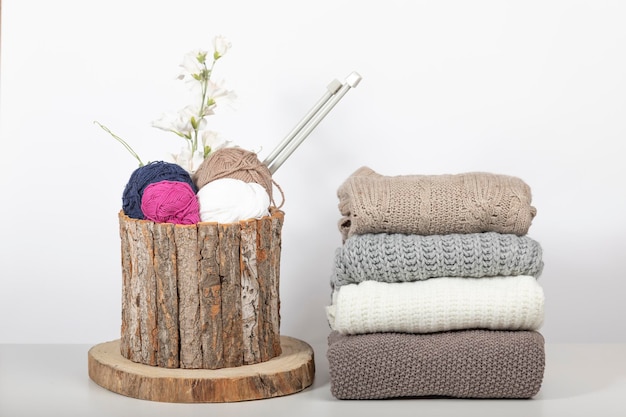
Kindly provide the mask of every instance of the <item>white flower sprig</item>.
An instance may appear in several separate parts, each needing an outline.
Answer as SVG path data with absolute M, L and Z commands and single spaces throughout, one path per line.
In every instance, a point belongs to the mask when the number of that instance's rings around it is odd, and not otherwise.
M 231 47 L 230 41 L 221 35 L 213 38 L 213 53 L 203 50 L 195 50 L 186 54 L 180 66 L 183 70 L 178 76 L 178 80 L 184 80 L 191 85 L 191 89 L 197 96 L 192 104 L 186 106 L 177 112 L 164 114 L 158 119 L 152 122 L 152 126 L 168 132 L 172 132 L 186 141 L 186 146 L 183 146 L 178 154 L 172 154 L 173 161 L 192 174 L 210 153 L 224 147 L 232 146 L 232 142 L 221 138 L 217 132 L 207 129 L 207 116 L 214 115 L 217 107 L 224 104 L 231 104 L 236 98 L 236 94 L 232 91 L 225 88 L 223 81 L 218 83 L 212 80 L 213 71 L 218 60 L 222 58 Z M 140 166 L 144 165 L 140 158 L 125 141 L 98 122 L 95 122 L 123 145 L 138 161 Z
M 182 148 L 179 154 L 173 155 L 174 161 L 190 172 L 194 172 L 211 151 L 230 145 L 229 141 L 222 140 L 217 133 L 206 128 L 207 124 L 206 117 L 215 114 L 215 109 L 221 104 L 231 104 L 236 98 L 235 92 L 225 89 L 222 83 L 216 83 L 211 79 L 217 61 L 223 57 L 231 47 L 231 43 L 224 36 L 216 36 L 213 40 L 214 51 L 211 57 L 211 62 L 208 66 L 209 52 L 202 50 L 195 50 L 186 54 L 181 65 L 183 71 L 177 78 L 191 83 L 192 91 L 199 92 L 198 101 L 173 114 L 165 114 L 153 122 L 154 127 L 174 133 L 187 141 L 187 146 Z

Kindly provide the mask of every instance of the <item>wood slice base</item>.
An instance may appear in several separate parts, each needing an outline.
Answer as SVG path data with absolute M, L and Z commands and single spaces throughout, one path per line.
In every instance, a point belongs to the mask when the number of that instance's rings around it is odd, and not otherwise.
M 214 403 L 233 402 L 271 398 L 296 393 L 310 386 L 313 382 L 315 370 L 313 349 L 306 342 L 286 336 L 280 336 L 282 350 L 282 354 L 265 362 L 249 365 L 214 370 L 206 369 L 171 369 L 146 365 L 130 361 L 120 354 L 120 340 L 102 343 L 91 348 L 88 353 L 88 367 L 89 377 L 97 384 L 115 393 L 139 399 L 163 402 L 186 403 Z

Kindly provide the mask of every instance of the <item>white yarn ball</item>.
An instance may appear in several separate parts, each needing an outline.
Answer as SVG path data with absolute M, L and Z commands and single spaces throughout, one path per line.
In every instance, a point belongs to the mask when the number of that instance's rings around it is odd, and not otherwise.
M 222 178 L 210 182 L 201 187 L 198 192 L 197 196 L 200 208 L 200 217 L 202 222 L 232 223 L 253 218 L 260 218 L 269 215 L 270 198 L 264 187 L 257 183 L 252 182 L 248 183 L 241 180 L 230 178 Z

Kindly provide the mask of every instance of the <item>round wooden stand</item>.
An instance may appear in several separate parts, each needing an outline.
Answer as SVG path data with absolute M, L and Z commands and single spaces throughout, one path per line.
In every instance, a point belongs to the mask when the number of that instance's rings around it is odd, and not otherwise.
M 212 370 L 208 369 L 170 369 L 133 362 L 123 357 L 120 352 L 120 340 L 102 343 L 91 348 L 88 353 L 88 365 L 89 377 L 97 384 L 116 393 L 135 398 L 154 401 L 181 403 L 221 403 L 263 399 L 287 395 L 301 391 L 313 383 L 315 369 L 313 349 L 306 343 L 300 340 L 285 336 L 280 336 L 282 354 L 265 362 L 249 365 Z

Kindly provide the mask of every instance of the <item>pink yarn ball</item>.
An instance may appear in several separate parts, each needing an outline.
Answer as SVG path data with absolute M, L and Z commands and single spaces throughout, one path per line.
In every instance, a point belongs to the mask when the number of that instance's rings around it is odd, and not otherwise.
M 189 224 L 194 224 L 200 222 L 199 205 L 196 195 L 191 187 L 188 183 L 175 181 L 164 180 L 150 184 L 144 190 L 141 202 L 141 209 L 146 219 L 160 223 Z

